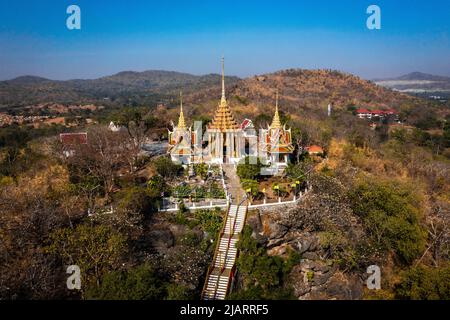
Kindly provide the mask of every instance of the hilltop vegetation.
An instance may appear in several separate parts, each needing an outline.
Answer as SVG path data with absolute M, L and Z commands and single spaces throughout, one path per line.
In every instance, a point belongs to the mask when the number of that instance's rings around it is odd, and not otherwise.
M 448 262 L 450 258 L 450 151 L 450 131 L 448 111 L 444 106 L 392 92 L 355 77 L 331 71 L 313 71 L 291 70 L 232 83 L 226 93 L 239 121 L 249 116 L 259 127 L 272 120 L 275 87 L 280 89 L 282 120 L 292 127 L 295 165 L 290 166 L 287 174 L 296 177 L 305 174 L 313 189 L 296 208 L 270 211 L 260 217 L 253 212 L 241 238 L 240 274 L 232 298 L 261 299 L 287 298 L 346 299 L 365 298 L 436 299 L 449 297 L 448 286 L 441 284 L 448 280 Z M 173 216 L 155 215 L 161 196 L 176 192 L 180 197 L 211 194 L 218 198 L 223 197 L 223 191 L 215 187 L 194 189 L 182 184 L 171 188 L 172 181 L 183 180 L 184 171 L 167 158 L 150 159 L 139 152 L 145 137 L 164 138 L 169 120 L 176 120 L 177 110 L 160 106 L 155 113 L 147 106 L 132 107 L 127 104 L 107 114 L 103 123 L 78 128 L 89 132 L 89 144 L 77 149 L 78 156 L 68 159 L 62 156 L 57 134 L 62 128 L 56 126 L 34 129 L 16 126 L 0 129 L 0 243 L 0 299 L 128 299 L 183 299 L 199 297 L 205 274 L 212 257 L 216 236 L 223 224 L 221 212 L 212 210 L 189 213 L 183 207 Z M 221 90 L 217 84 L 207 90 L 200 90 L 187 96 L 185 116 L 189 123 L 196 118 L 209 119 L 217 105 Z M 373 131 L 366 121 L 355 117 L 352 112 L 359 105 L 397 108 L 409 125 L 393 125 L 381 122 Z M 75 262 L 80 264 L 84 277 L 83 291 L 74 293 L 67 291 L 65 267 Z M 378 264 L 382 270 L 382 291 L 365 292 L 363 286 L 367 265 Z M 327 160 L 317 163 L 301 151 L 311 143 L 324 147 Z M 251 192 L 257 194 L 260 186 L 254 181 L 257 171 L 244 165 L 239 171 Z M 125 127 L 124 131 L 113 133 L 105 126 L 111 120 Z M 335 108 L 331 117 L 327 117 L 325 107 L 332 95 L 335 100 Z M 17 79 L 25 86 L 46 83 L 45 79 Z M 144 86 L 133 74 L 122 74 L 124 81 Z M 205 167 L 197 165 L 194 169 L 198 179 L 205 179 Z M 164 88 L 177 87 L 171 81 Z
M 400 112 L 401 119 L 415 125 L 420 123 L 427 124 L 428 128 L 442 128 L 442 123 L 435 120 L 443 119 L 450 114 L 450 107 L 444 104 L 414 97 L 387 89 L 353 75 L 331 70 L 310 70 L 293 69 L 248 78 L 227 86 L 227 96 L 237 119 L 241 121 L 245 118 L 252 119 L 258 125 L 264 126 L 271 121 L 274 111 L 276 91 L 278 88 L 280 97 L 279 105 L 285 120 L 302 121 L 323 121 L 326 117 L 328 104 L 333 104 L 333 112 L 358 109 L 356 108 L 383 109 L 392 108 Z M 187 96 L 185 112 L 189 123 L 193 118 L 207 115 L 211 118 L 217 105 L 217 100 L 220 95 L 220 87 L 198 91 Z
M 66 104 L 77 103 L 94 103 L 102 105 L 119 106 L 131 104 L 135 106 L 140 105 L 149 105 L 161 102 L 170 102 L 182 90 L 187 93 L 211 87 L 220 84 L 220 76 L 212 74 L 201 76 L 196 76 L 183 73 L 163 71 L 152 71 L 136 72 L 126 71 L 111 76 L 90 80 L 79 80 L 55 81 L 43 78 L 27 76 L 0 82 L 0 109 L 43 103 L 62 103 Z M 237 81 L 237 77 L 227 77 L 227 81 L 231 84 Z

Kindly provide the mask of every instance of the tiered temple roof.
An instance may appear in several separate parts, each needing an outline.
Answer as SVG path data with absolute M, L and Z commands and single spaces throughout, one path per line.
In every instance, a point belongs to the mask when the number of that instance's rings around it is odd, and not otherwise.
M 172 155 L 179 156 L 191 156 L 191 144 L 193 139 L 195 139 L 195 134 L 191 132 L 190 128 L 187 127 L 184 117 L 183 108 L 182 94 L 180 91 L 180 113 L 178 123 L 176 127 L 175 125 L 172 132 L 169 131 L 169 151 Z
M 222 131 L 233 130 L 239 129 L 239 125 L 238 125 L 226 100 L 225 91 L 225 85 L 224 64 L 224 60 L 222 57 L 222 94 L 221 101 L 213 119 L 211 123 L 208 128 L 214 130 L 218 130 Z
M 266 137 L 266 142 L 267 146 L 266 150 L 271 153 L 291 153 L 294 149 L 292 143 L 291 130 L 282 125 L 279 114 L 278 101 L 278 89 L 276 95 L 276 105 L 274 117 L 271 125 L 268 130 L 268 134 Z

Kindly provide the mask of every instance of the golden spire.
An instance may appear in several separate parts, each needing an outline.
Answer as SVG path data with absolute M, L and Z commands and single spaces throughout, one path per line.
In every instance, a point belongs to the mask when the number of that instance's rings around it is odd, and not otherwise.
M 222 95 L 221 99 L 222 103 L 226 101 L 225 90 L 225 79 L 224 62 L 224 57 L 222 57 L 222 87 Z
M 236 129 L 240 128 L 235 120 L 230 108 L 227 103 L 225 93 L 225 80 L 224 63 L 224 59 L 222 56 L 222 95 L 221 100 L 217 109 L 213 120 L 209 127 L 210 129 L 214 129 L 222 131 Z
M 274 129 L 281 129 L 282 127 L 282 125 L 280 119 L 278 107 L 278 98 L 279 100 L 278 92 L 278 88 L 276 91 L 276 108 L 275 113 L 272 124 L 271 123 L 271 128 Z
M 186 126 L 183 111 L 183 106 L 182 93 L 180 90 L 180 114 L 178 124 L 178 129 L 186 129 Z

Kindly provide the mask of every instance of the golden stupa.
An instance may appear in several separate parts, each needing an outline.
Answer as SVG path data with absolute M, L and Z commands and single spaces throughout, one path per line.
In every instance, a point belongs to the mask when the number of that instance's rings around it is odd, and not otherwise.
M 225 85 L 224 64 L 224 60 L 222 57 L 222 96 L 218 108 L 212 121 L 208 128 L 212 130 L 218 130 L 223 131 L 234 130 L 240 128 L 236 121 L 226 100 L 225 91 Z

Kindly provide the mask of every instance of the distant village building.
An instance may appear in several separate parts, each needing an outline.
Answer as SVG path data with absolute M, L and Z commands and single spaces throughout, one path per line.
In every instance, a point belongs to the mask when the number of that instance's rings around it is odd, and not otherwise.
M 73 156 L 78 148 L 83 145 L 87 145 L 87 133 L 62 133 L 64 134 L 60 134 L 60 140 L 62 144 L 62 150 L 63 154 L 66 158 L 71 157 Z
M 323 148 L 317 145 L 312 145 L 310 146 L 305 148 L 305 149 L 309 155 L 323 155 L 324 153 L 324 152 Z
M 172 160 L 186 164 L 196 163 L 219 164 L 227 163 L 236 164 L 247 156 L 259 156 L 267 164 L 277 171 L 281 170 L 288 165 L 289 155 L 293 153 L 294 148 L 292 144 L 291 130 L 281 123 L 278 110 L 278 92 L 276 100 L 275 114 L 271 125 L 266 129 L 261 130 L 261 134 L 259 138 L 251 119 L 245 119 L 240 125 L 235 119 L 226 99 L 225 90 L 224 63 L 222 59 L 222 96 L 212 122 L 207 126 L 204 138 L 200 126 L 194 128 L 186 126 L 183 110 L 182 99 L 180 105 L 180 113 L 177 125 L 172 125 L 173 129 L 169 131 L 169 150 Z
M 356 114 L 359 118 L 364 119 L 362 118 L 371 119 L 372 117 L 372 113 L 367 109 L 366 109 L 361 108 L 356 110 Z
M 372 119 L 374 118 L 383 119 L 387 117 L 391 117 L 395 120 L 398 121 L 399 114 L 396 110 L 392 109 L 384 110 L 373 110 L 373 111 L 363 108 L 361 108 L 356 110 L 356 114 L 359 118 L 364 119 Z
M 114 132 L 118 132 L 126 130 L 126 128 L 125 127 L 116 125 L 113 121 L 111 121 L 108 127 L 110 131 Z

